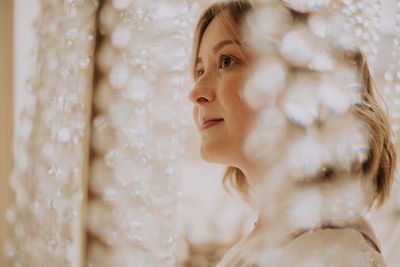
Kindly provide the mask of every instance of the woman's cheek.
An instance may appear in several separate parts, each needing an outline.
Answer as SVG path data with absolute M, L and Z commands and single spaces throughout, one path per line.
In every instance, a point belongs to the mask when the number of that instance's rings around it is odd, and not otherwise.
M 224 93 L 233 96 L 237 97 L 236 96 L 240 97 L 241 91 L 243 90 L 245 82 L 245 78 L 242 72 L 233 72 L 231 73 L 225 77 L 222 83 L 224 85 L 223 88 Z

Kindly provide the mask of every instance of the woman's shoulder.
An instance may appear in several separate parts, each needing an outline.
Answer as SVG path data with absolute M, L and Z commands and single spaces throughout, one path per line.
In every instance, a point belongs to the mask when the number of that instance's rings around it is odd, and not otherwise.
M 238 266 L 277 266 L 281 267 L 302 266 L 327 266 L 340 267 L 344 266 L 355 267 L 363 266 L 368 267 L 384 267 L 385 263 L 373 232 L 366 231 L 364 227 L 333 228 L 326 227 L 302 232 L 281 248 L 270 249 L 266 243 L 269 240 L 267 235 L 259 235 L 245 242 L 240 242 L 226 254 L 217 267 Z
M 281 260 L 283 266 L 297 266 L 301 263 L 305 263 L 309 262 L 318 265 L 319 261 L 323 266 L 327 265 L 331 266 L 374 266 L 378 267 L 385 266 L 383 258 L 375 242 L 358 230 L 350 228 L 326 228 L 307 232 L 294 239 L 283 248 Z M 313 264 L 306 266 L 315 266 Z

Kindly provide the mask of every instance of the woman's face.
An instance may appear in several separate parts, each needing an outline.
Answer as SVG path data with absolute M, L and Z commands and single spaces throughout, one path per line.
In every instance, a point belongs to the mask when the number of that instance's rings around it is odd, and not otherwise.
M 241 93 L 250 73 L 250 58 L 241 45 L 239 40 L 236 39 L 218 19 L 213 19 L 205 31 L 200 44 L 195 67 L 195 86 L 192 90 L 189 97 L 191 101 L 194 105 L 193 110 L 194 120 L 200 132 L 202 141 L 200 150 L 202 158 L 207 161 L 219 163 L 238 167 L 240 168 L 246 161 L 243 151 L 243 145 L 250 129 L 256 117 L 256 113 L 247 105 L 241 97 Z

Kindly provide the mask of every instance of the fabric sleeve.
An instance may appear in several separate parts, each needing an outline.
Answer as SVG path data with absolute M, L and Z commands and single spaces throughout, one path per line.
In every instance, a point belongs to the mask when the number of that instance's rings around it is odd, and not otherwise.
M 293 240 L 284 247 L 281 254 L 279 266 L 348 266 L 385 267 L 383 256 L 375 248 L 359 231 L 349 228 L 344 229 L 320 229 L 310 232 L 305 233 Z

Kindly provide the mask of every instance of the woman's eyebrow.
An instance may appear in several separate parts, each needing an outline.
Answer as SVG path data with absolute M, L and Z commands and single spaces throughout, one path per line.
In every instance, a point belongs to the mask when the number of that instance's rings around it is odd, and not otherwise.
M 224 40 L 215 45 L 212 50 L 213 50 L 213 53 L 216 53 L 225 46 L 230 44 L 234 44 L 241 45 L 241 42 L 238 40 Z M 195 66 L 196 66 L 200 63 L 202 63 L 202 59 L 199 57 L 196 58 Z
M 239 45 L 241 44 L 239 40 L 225 40 L 223 41 L 222 41 L 217 44 L 213 47 L 213 51 L 214 53 L 218 52 L 221 48 L 229 44 L 235 44 Z

